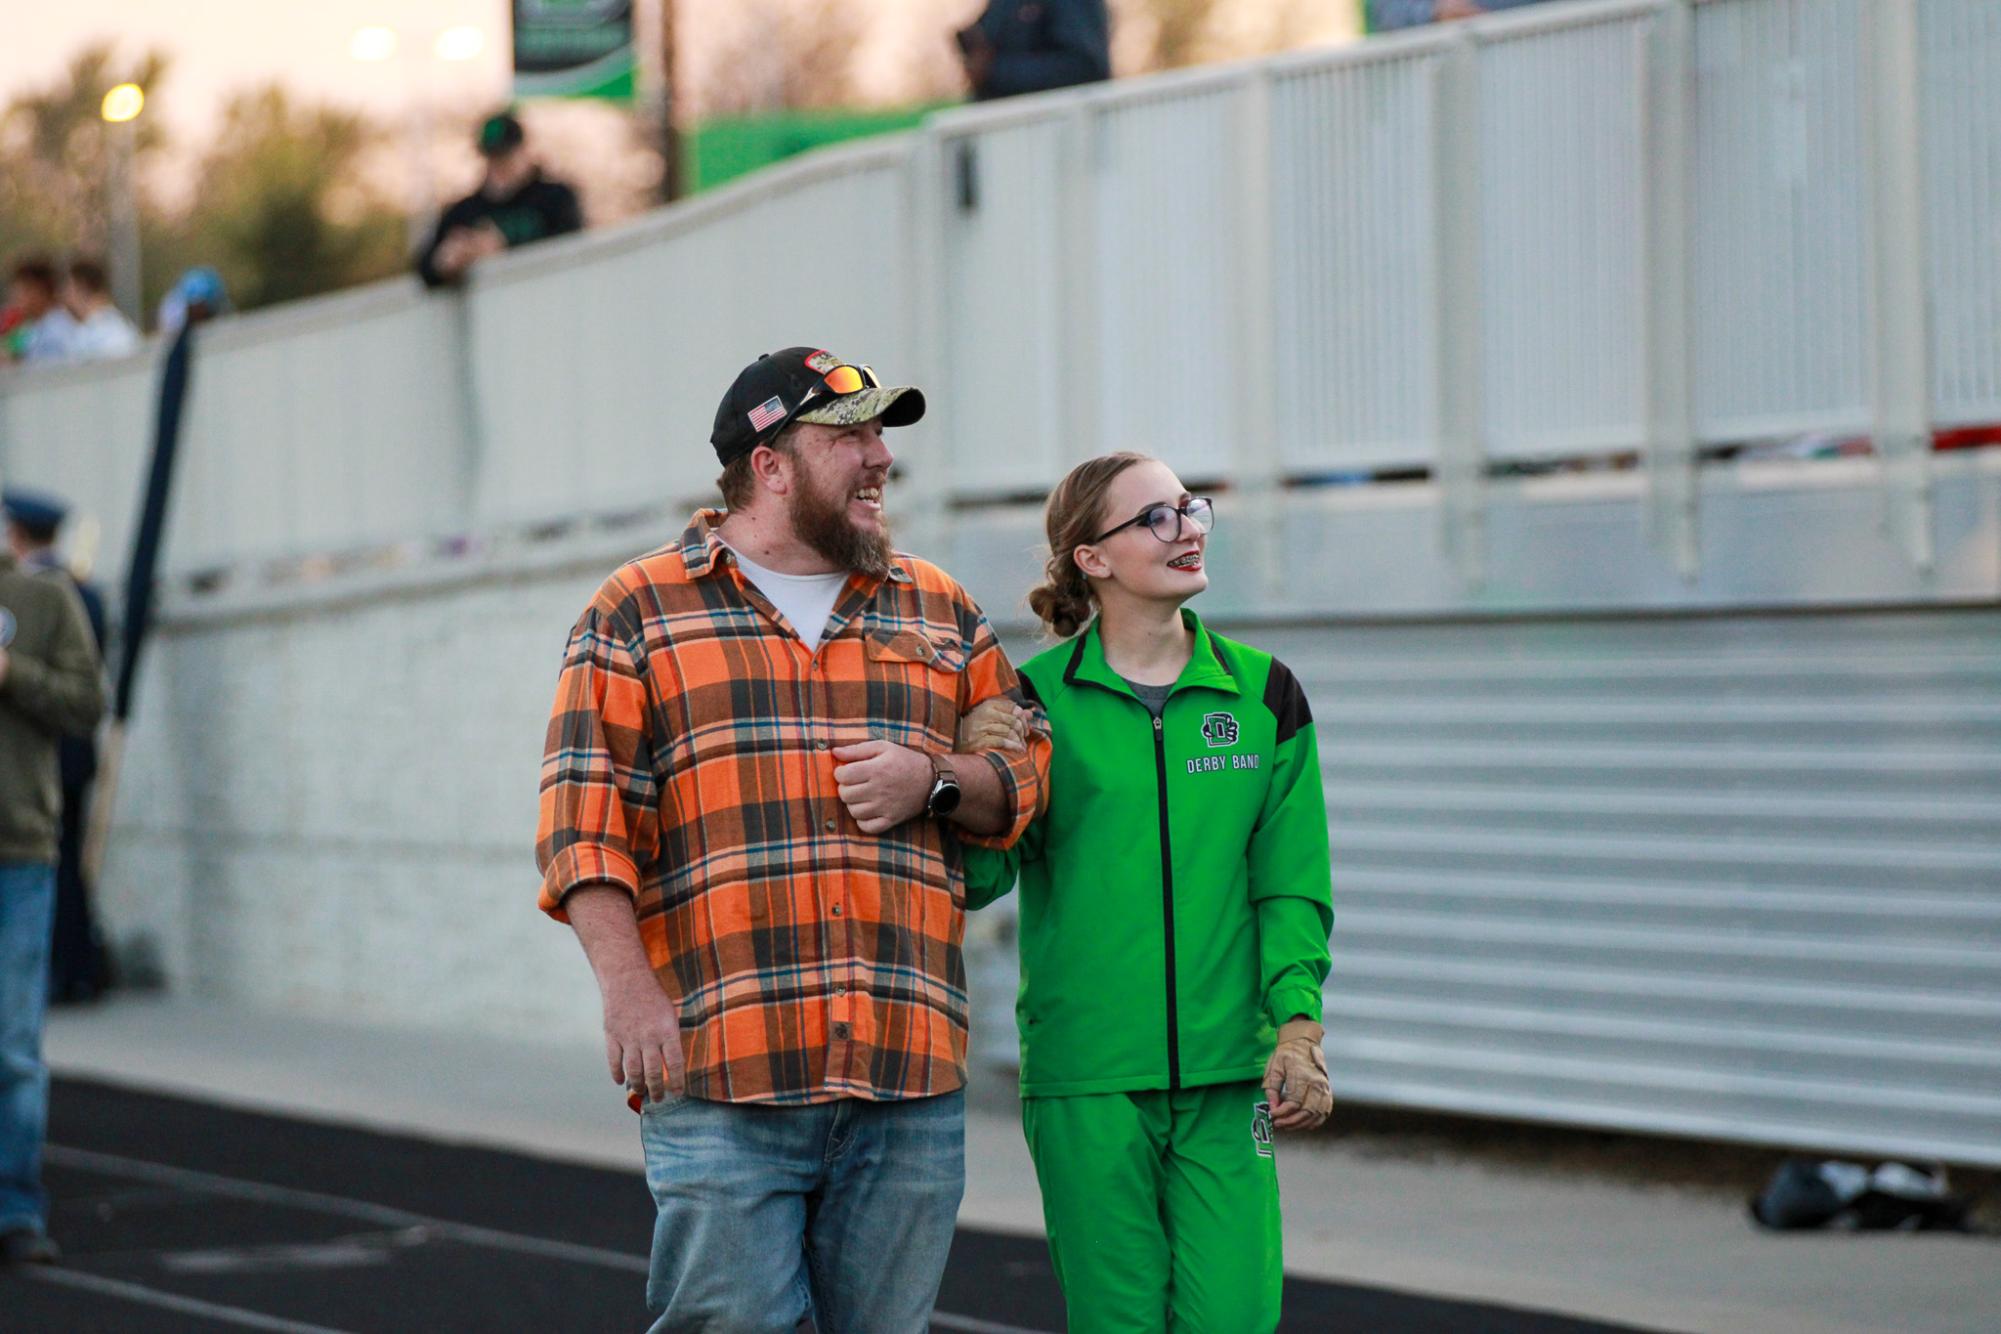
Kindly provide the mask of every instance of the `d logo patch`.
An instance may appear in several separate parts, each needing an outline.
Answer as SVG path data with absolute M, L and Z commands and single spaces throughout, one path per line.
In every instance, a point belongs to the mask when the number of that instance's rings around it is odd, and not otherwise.
M 1205 715 L 1202 724 L 1202 735 L 1211 749 L 1236 745 L 1239 735 L 1239 726 L 1233 715 L 1226 712 L 1216 712 Z

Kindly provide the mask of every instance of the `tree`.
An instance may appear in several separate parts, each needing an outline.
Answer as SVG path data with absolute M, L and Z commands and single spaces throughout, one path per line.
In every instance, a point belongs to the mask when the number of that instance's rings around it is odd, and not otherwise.
M 729 22 L 696 70 L 691 105 L 707 116 L 726 116 L 782 109 L 841 107 L 857 103 L 855 69 L 859 28 L 850 7 L 841 0 L 742 0 L 729 11 Z
M 100 118 L 102 95 L 117 83 L 135 82 L 152 95 L 164 79 L 169 64 L 166 56 L 153 51 L 135 61 L 119 61 L 109 41 L 85 46 L 51 85 L 16 99 L 0 115 L 0 254 L 9 255 L 32 249 L 59 253 L 87 250 L 101 252 L 106 248 L 112 131 L 136 135 L 135 158 L 140 164 L 156 153 L 165 140 L 156 117 L 143 116 L 133 125 L 112 127 Z
M 382 131 L 359 115 L 327 106 L 294 103 L 281 86 L 273 85 L 237 95 L 226 105 L 220 127 L 198 168 L 195 202 L 181 227 L 190 259 L 213 264 L 221 272 L 237 305 L 247 308 L 312 295 L 390 275 L 404 268 L 404 220 L 398 211 L 383 202 L 361 173 L 362 160 L 380 139 Z

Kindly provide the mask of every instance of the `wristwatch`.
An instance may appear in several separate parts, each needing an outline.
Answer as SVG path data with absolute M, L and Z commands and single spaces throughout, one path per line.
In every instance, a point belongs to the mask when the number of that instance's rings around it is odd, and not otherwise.
M 925 814 L 932 818 L 942 818 L 954 812 L 961 801 L 962 789 L 953 771 L 938 754 L 928 754 L 933 770 L 933 781 L 925 806 Z

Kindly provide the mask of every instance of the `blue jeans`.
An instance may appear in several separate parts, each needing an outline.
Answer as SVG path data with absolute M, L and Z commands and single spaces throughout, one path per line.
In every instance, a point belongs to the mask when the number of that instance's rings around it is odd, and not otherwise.
M 964 1185 L 964 1096 L 956 1093 L 900 1102 L 839 1101 L 805 1106 L 747 1106 L 675 1097 L 645 1107 L 642 1129 L 648 1183 L 658 1208 L 647 1293 L 657 1332 L 715 1331 L 719 1334 L 789 1334 L 810 1311 L 820 1334 L 922 1334 L 927 1328 L 949 1250 Z
M 46 1202 L 41 1183 L 41 1160 L 47 1120 L 48 1072 L 42 1058 L 42 1035 L 46 1013 L 55 885 L 54 866 L 44 863 L 0 862 L 0 1233 L 25 1227 L 43 1230 Z

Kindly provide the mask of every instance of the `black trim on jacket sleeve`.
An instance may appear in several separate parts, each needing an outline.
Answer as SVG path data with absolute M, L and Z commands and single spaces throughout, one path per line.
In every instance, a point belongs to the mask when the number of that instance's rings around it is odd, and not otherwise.
M 1273 657 L 1262 703 L 1277 721 L 1275 744 L 1283 745 L 1303 727 L 1311 724 L 1312 718 L 1307 698 L 1296 677 L 1284 663 Z

